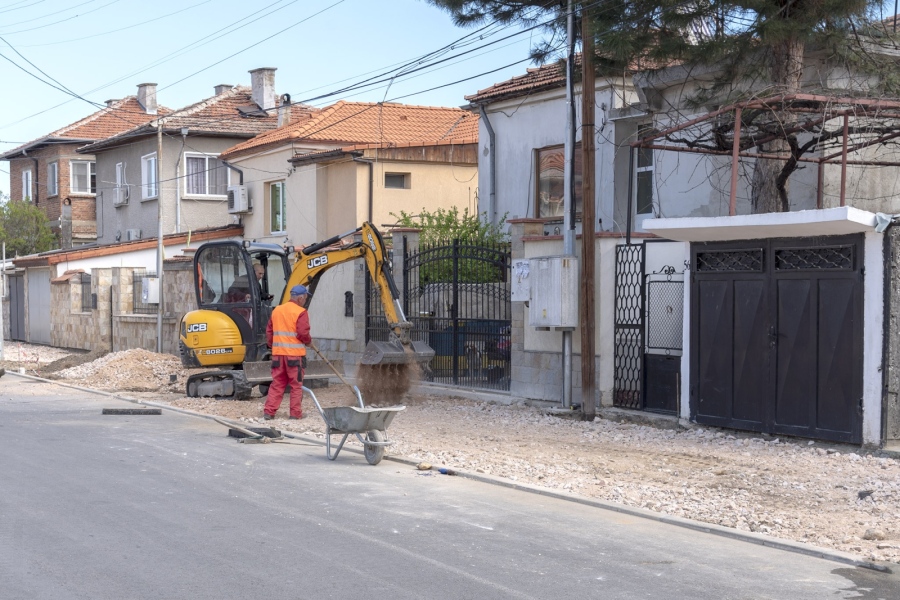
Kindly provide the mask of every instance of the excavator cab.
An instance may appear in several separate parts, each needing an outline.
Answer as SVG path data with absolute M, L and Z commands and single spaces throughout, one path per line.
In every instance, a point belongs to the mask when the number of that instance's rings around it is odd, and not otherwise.
M 291 272 L 286 252 L 279 245 L 232 241 L 206 243 L 199 248 L 194 258 L 194 283 L 198 309 L 188 312 L 182 319 L 180 335 L 182 365 L 189 368 L 212 367 L 224 370 L 192 377 L 189 381 L 188 395 L 207 395 L 248 397 L 253 384 L 247 381 L 242 372 L 232 370 L 243 363 L 266 360 L 269 352 L 266 345 L 265 332 L 273 307 L 281 298 Z

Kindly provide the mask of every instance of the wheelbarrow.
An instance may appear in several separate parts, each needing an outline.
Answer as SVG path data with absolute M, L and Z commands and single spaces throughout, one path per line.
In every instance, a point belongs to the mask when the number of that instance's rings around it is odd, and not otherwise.
M 322 407 L 314 394 L 309 388 L 303 387 L 303 391 L 311 397 L 326 425 L 326 455 L 329 460 L 335 460 L 351 433 L 363 444 L 365 458 L 369 464 L 376 465 L 382 460 L 386 447 L 392 443 L 387 439 L 386 430 L 398 412 L 405 410 L 405 406 L 397 406 L 381 408 L 371 408 L 365 407 L 358 387 L 354 385 L 352 388 L 356 396 L 359 406 Z M 343 435 L 339 444 L 332 450 L 331 435 Z

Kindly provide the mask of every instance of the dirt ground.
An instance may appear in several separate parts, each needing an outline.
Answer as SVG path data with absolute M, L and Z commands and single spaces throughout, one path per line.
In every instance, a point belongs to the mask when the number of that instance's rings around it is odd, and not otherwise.
M 598 499 L 852 553 L 866 560 L 900 563 L 900 460 L 862 452 L 858 447 L 740 433 L 704 427 L 686 428 L 642 425 L 609 414 L 590 423 L 561 419 L 520 403 L 507 406 L 414 390 L 395 403 L 407 405 L 387 430 L 392 444 L 387 453 L 454 469 L 489 474 L 581 496 Z M 252 424 L 262 423 L 263 400 L 255 389 L 253 399 L 244 402 L 183 397 L 186 374 L 177 357 L 136 350 L 101 356 L 69 353 L 58 349 L 21 345 L 17 354 L 7 342 L 2 366 L 91 388 L 111 391 Z M 287 421 L 287 400 L 272 423 L 281 430 L 323 437 L 325 427 L 310 398 L 306 397 L 302 421 Z M 345 385 L 334 384 L 313 392 L 325 406 L 353 404 L 353 395 Z

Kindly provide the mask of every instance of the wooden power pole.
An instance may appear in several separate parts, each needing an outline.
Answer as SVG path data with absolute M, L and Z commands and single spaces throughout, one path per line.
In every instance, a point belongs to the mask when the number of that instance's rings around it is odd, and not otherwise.
M 594 37 L 589 17 L 583 2 L 581 15 L 582 23 L 582 193 L 582 275 L 580 283 L 581 308 L 580 323 L 581 340 L 582 418 L 587 422 L 595 419 L 595 307 L 594 299 L 595 263 L 595 152 L 594 134 L 595 108 Z

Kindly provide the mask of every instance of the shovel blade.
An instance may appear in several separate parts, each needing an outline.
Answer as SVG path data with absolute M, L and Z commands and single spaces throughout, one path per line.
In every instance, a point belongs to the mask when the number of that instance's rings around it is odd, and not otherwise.
M 367 345 L 360 361 L 362 365 L 377 365 L 423 363 L 429 362 L 435 356 L 435 351 L 423 341 L 412 341 L 408 348 L 399 342 L 370 341 Z

